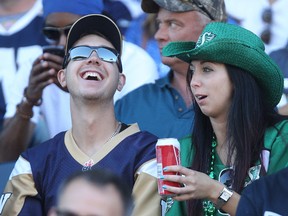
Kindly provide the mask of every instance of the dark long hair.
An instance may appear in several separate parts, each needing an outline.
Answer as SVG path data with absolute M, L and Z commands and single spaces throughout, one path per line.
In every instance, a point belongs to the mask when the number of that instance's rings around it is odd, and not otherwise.
M 256 163 L 260 158 L 260 154 L 264 144 L 264 134 L 267 127 L 273 126 L 278 122 L 287 118 L 278 114 L 273 107 L 269 106 L 265 101 L 265 96 L 253 77 L 249 73 L 242 69 L 230 65 L 226 65 L 229 77 L 234 87 L 232 100 L 228 115 L 227 124 L 227 135 L 226 140 L 229 146 L 228 149 L 228 160 L 231 160 L 233 154 L 235 160 L 233 163 L 234 171 L 232 175 L 233 182 L 232 189 L 237 192 L 240 192 L 243 188 L 248 169 Z M 213 129 L 209 117 L 203 114 L 198 105 L 194 102 L 195 112 L 194 124 L 191 138 L 195 151 L 195 155 L 190 168 L 206 173 L 209 169 L 210 159 L 211 145 L 213 133 Z M 201 200 L 188 200 L 188 215 L 200 215 L 203 213 Z M 187 77 L 187 82 L 189 82 L 189 87 L 192 76 L 188 70 Z M 229 165 L 233 161 L 227 161 Z

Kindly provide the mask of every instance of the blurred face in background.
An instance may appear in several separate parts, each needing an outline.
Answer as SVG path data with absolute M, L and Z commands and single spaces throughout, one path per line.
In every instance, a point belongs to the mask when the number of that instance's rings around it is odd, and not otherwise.
M 114 185 L 110 184 L 103 186 L 97 186 L 94 184 L 92 184 L 83 179 L 77 179 L 67 185 L 60 197 L 57 208 L 52 209 L 49 213 L 49 216 L 62 216 L 66 215 L 85 216 L 124 216 L 124 205 L 121 196 L 119 192 Z
M 68 33 L 73 23 L 79 18 L 80 18 L 80 15 L 62 12 L 60 13 L 56 12 L 58 13 L 52 13 L 47 16 L 45 21 L 45 25 L 42 30 L 45 36 L 48 43 L 54 46 L 47 46 L 45 50 L 43 48 L 43 52 L 47 52 L 56 55 L 55 57 L 54 57 L 50 59 L 51 63 L 51 67 L 58 71 L 63 67 L 58 62 L 62 62 L 64 57 L 65 52 L 64 51 L 66 45 L 66 41 Z M 62 87 L 59 83 L 57 77 L 57 73 L 56 73 L 53 79 L 55 84 L 61 89 L 65 91 L 67 91 L 67 89 Z M 56 63 L 56 59 L 52 59 L 54 58 L 58 58 Z M 61 58 L 60 60 L 58 56 L 62 57 Z M 52 63 L 54 62 L 54 66 Z
M 45 23 L 45 27 L 43 28 L 43 32 L 46 37 L 47 41 L 51 44 L 56 45 L 66 46 L 66 39 L 70 28 L 75 21 L 81 17 L 80 15 L 68 13 L 64 13 L 60 12 L 62 13 L 52 13 L 47 16 Z
M 173 12 L 160 8 L 159 12 L 158 12 L 156 20 L 158 27 L 158 29 L 155 35 L 155 39 L 157 40 L 160 51 L 161 52 L 163 47 L 170 42 L 177 41 L 196 41 L 200 35 L 204 27 L 210 22 L 209 18 L 197 11 L 177 12 Z M 188 66 L 188 64 L 176 58 L 166 57 L 162 57 L 162 62 L 172 68 L 173 70 L 178 72 L 181 71 L 186 74 Z

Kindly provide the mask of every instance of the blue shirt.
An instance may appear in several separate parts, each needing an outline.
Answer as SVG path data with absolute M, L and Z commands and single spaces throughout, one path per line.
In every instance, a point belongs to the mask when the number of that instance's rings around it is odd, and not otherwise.
M 141 130 L 145 130 L 150 132 L 161 138 L 171 137 L 176 138 L 181 138 L 191 133 L 192 129 L 192 123 L 194 116 L 194 112 L 191 104 L 191 107 L 187 108 L 184 100 L 177 90 L 171 86 L 171 81 L 173 74 L 170 70 L 169 74 L 153 83 L 144 85 L 126 95 L 115 103 L 115 108 L 116 118 L 120 121 L 129 124 L 137 122 Z

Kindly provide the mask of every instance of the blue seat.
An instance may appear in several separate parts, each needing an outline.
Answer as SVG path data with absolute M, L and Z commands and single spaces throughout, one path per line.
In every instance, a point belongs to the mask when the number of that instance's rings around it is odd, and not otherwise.
M 13 168 L 14 168 L 15 162 L 16 161 L 14 161 L 10 162 L 0 163 L 0 195 L 1 195 L 5 187 L 10 175 Z

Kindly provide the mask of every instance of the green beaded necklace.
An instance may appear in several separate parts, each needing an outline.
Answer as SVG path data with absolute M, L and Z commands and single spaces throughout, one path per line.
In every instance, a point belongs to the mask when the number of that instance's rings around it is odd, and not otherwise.
M 211 158 L 209 170 L 208 169 L 208 174 L 211 179 L 215 179 L 216 177 L 215 173 L 214 172 L 215 155 L 217 143 L 215 134 L 213 134 L 211 147 Z M 213 203 L 209 200 L 203 200 L 202 205 L 203 205 L 204 215 L 207 216 L 214 216 L 216 209 Z

